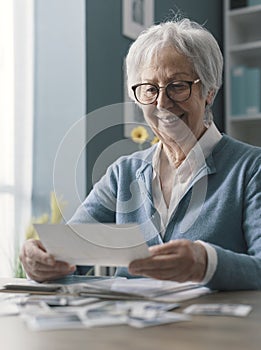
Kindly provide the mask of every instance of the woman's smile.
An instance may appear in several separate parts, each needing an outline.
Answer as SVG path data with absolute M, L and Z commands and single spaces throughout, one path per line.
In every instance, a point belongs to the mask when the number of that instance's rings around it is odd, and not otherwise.
M 169 126 L 176 123 L 176 122 L 181 120 L 184 117 L 185 113 L 179 114 L 181 115 L 176 115 L 173 113 L 170 114 L 162 117 L 158 115 L 154 115 L 159 119 L 159 121 L 162 123 Z

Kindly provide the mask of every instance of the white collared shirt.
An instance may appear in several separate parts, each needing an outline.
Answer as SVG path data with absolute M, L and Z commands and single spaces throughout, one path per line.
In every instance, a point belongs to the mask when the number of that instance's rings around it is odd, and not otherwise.
M 222 136 L 213 122 L 212 122 L 209 127 L 196 144 L 190 151 L 185 159 L 178 168 L 173 167 L 174 177 L 172 191 L 169 206 L 166 205 L 161 188 L 160 177 L 160 155 L 162 148 L 162 144 L 160 141 L 153 158 L 152 162 L 153 170 L 152 188 L 154 204 L 161 218 L 161 233 L 164 238 L 165 230 L 170 220 L 172 214 L 194 178 L 205 163 L 205 159 L 209 156 L 215 146 L 220 140 Z M 198 241 L 204 246 L 207 252 L 208 262 L 207 270 L 204 279 L 201 283 L 205 284 L 210 280 L 216 270 L 217 262 L 217 254 L 214 248 L 206 242 Z

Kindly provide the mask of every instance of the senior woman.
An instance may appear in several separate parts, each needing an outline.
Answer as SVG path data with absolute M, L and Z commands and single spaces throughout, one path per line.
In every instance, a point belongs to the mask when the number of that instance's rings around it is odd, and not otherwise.
M 148 276 L 153 278 L 180 281 L 196 281 L 215 289 L 261 289 L 261 149 L 248 145 L 221 134 L 213 122 L 211 106 L 222 83 L 222 70 L 223 60 L 218 44 L 212 35 L 200 25 L 187 19 L 180 19 L 153 26 L 141 34 L 130 48 L 127 58 L 127 70 L 129 94 L 142 109 L 146 121 L 159 139 L 159 143 L 146 150 L 121 158 L 109 167 L 106 174 L 96 185 L 72 218 L 71 223 L 97 222 L 138 223 L 150 247 L 151 257 L 133 261 L 128 268 L 118 268 L 117 274 L 123 276 Z M 39 282 L 73 272 L 75 268 L 63 262 L 56 261 L 45 250 L 40 241 L 29 241 L 24 244 L 21 255 L 21 259 L 28 275 Z

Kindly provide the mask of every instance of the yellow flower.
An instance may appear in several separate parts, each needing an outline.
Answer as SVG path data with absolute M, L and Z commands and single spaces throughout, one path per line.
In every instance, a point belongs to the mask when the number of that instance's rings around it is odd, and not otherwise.
M 34 228 L 33 224 L 32 223 L 30 224 L 29 225 L 26 230 L 25 235 L 26 240 L 31 239 L 39 239 L 39 237 L 35 229 Z
M 33 218 L 31 222 L 26 230 L 26 231 L 25 235 L 26 239 L 39 239 L 39 237 L 33 225 L 34 224 L 43 224 L 48 223 L 49 219 L 49 215 L 45 213 L 41 216 L 37 218 Z
M 61 212 L 67 203 L 61 199 L 57 198 L 54 192 L 51 192 L 50 197 L 50 206 L 51 212 L 49 216 L 47 213 L 45 213 L 39 217 L 35 218 L 32 218 L 32 219 L 27 228 L 25 234 L 25 238 L 28 239 L 39 239 L 39 237 L 35 229 L 34 228 L 33 224 L 38 224 L 53 223 L 51 224 L 60 223 L 62 220 L 62 216 Z
M 151 145 L 153 145 L 159 142 L 159 139 L 156 135 L 151 142 Z
M 53 192 L 51 192 L 50 197 L 51 216 L 51 222 L 52 224 L 56 223 L 60 223 L 62 220 L 62 215 L 61 210 L 62 212 L 65 206 L 66 206 L 67 202 L 63 201 L 62 198 L 57 198 L 55 193 Z
M 142 144 L 149 138 L 149 135 L 145 127 L 141 126 L 137 126 L 139 127 L 135 127 L 131 132 L 131 137 L 133 141 L 137 143 Z

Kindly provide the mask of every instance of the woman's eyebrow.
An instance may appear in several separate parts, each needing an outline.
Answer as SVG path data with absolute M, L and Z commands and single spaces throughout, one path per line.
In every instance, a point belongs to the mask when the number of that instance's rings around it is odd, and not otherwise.
M 173 80 L 180 79 L 180 77 L 178 77 L 184 75 L 188 77 L 192 75 L 192 73 L 182 72 L 176 72 L 178 73 L 174 73 L 174 74 L 167 77 L 165 78 L 168 80 Z M 153 81 L 158 79 L 158 77 L 143 77 L 143 81 L 153 82 Z
M 178 75 L 179 76 L 181 75 L 190 76 L 191 74 L 192 73 L 183 72 L 178 72 L 174 74 L 169 77 L 169 79 L 176 79 Z

